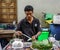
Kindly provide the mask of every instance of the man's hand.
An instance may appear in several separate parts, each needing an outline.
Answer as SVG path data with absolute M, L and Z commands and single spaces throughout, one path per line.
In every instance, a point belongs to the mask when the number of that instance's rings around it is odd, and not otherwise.
M 15 35 L 21 36 L 22 34 L 22 32 L 21 31 L 17 31 L 16 30 Z
M 32 36 L 32 40 L 36 40 L 36 36 L 34 36 L 36 35 Z

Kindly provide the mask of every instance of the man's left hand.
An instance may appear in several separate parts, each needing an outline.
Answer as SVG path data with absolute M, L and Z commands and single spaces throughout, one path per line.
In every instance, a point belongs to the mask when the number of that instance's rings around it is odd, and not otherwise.
M 35 35 L 31 37 L 33 38 L 31 39 L 36 40 L 36 36 Z

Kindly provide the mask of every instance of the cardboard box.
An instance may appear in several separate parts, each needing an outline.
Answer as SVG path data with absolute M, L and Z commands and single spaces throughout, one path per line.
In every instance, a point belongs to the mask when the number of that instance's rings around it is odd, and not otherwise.
M 57 15 L 53 16 L 53 23 L 56 24 L 60 24 L 60 15 Z

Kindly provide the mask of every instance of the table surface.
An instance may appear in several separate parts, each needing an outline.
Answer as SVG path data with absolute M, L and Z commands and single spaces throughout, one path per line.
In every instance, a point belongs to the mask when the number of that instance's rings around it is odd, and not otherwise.
M 13 35 L 15 32 L 15 30 L 0 30 L 0 38 L 9 38 L 13 37 Z
M 4 34 L 15 33 L 15 30 L 0 30 L 0 34 Z

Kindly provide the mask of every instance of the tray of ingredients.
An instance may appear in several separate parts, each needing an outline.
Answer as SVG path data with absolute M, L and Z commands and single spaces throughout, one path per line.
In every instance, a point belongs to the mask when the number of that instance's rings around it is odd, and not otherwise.
M 32 43 L 33 42 L 22 42 L 22 40 L 20 39 L 14 39 L 10 41 L 3 49 L 4 50 L 33 50 L 31 49 Z

